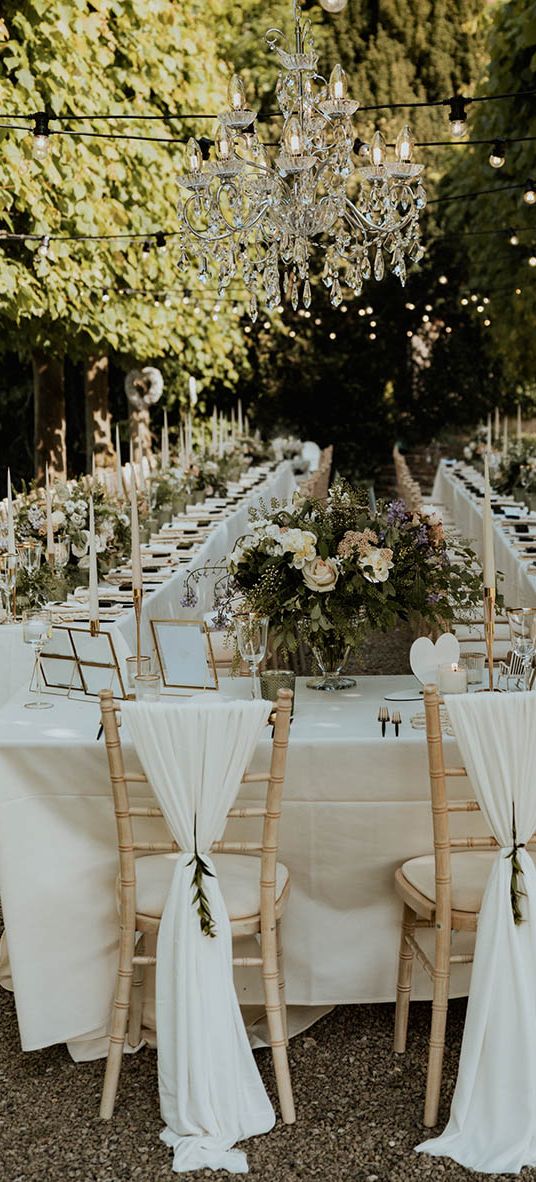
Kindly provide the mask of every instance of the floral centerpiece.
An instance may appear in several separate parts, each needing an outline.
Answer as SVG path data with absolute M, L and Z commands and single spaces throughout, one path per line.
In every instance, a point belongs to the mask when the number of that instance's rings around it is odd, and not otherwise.
M 507 495 L 513 494 L 527 499 L 531 506 L 531 498 L 536 498 L 536 438 L 527 437 L 522 441 L 511 445 L 506 456 L 502 458 L 493 482 L 497 491 Z
M 430 625 L 443 624 L 478 603 L 481 596 L 481 571 L 474 568 L 474 555 L 466 546 L 446 538 L 438 517 L 408 510 L 402 501 L 379 505 L 372 513 L 360 492 L 341 481 L 332 487 L 326 503 L 296 495 L 290 508 L 273 502 L 269 511 L 250 510 L 251 531 L 237 542 L 227 561 L 230 595 L 239 596 L 246 609 L 270 618 L 274 645 L 291 654 L 301 642 L 310 646 L 322 671 L 328 676 L 341 670 L 345 655 L 360 645 L 365 629 L 389 629 L 399 621 L 417 617 Z
M 487 448 L 487 426 L 480 424 L 473 437 L 470 438 L 464 446 L 463 451 L 464 459 L 469 462 L 473 460 L 482 461 Z

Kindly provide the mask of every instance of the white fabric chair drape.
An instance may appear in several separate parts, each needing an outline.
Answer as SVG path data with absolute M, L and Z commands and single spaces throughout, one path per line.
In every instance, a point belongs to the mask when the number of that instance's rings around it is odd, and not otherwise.
M 166 1125 L 160 1138 L 174 1150 L 173 1169 L 177 1172 L 211 1168 L 247 1173 L 246 1154 L 232 1148 L 236 1141 L 269 1131 L 276 1119 L 257 1069 L 242 1020 L 233 981 L 231 928 L 209 852 L 212 842 L 222 837 L 227 813 L 238 792 L 240 781 L 273 707 L 265 701 L 206 702 L 197 700 L 186 703 L 128 703 L 122 708 L 136 751 L 176 841 L 181 848 L 159 930 L 157 949 L 156 998 L 159 1085 L 161 1113 Z M 194 844 L 213 877 L 203 876 L 203 886 L 215 926 L 215 937 L 204 935 L 193 899 Z
M 448 1124 L 443 1134 L 418 1146 L 419 1151 L 452 1158 L 466 1167 L 488 1173 L 518 1173 L 523 1166 L 536 1166 L 536 869 L 524 846 L 536 828 L 536 694 L 529 693 L 467 695 L 449 698 L 446 703 L 463 759 L 483 813 L 500 847 L 489 877 L 480 912 L 471 984 L 457 1081 Z M 520 878 L 522 923 L 515 924 L 511 898 L 513 835 L 513 809 L 515 813 Z

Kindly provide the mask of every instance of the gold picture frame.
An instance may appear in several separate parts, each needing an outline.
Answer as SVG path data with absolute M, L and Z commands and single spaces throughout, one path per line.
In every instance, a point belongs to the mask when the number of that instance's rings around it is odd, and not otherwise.
M 219 687 L 217 669 L 211 642 L 209 629 L 204 621 L 177 619 L 151 619 L 150 624 L 158 663 L 164 687 L 176 689 L 208 691 L 217 691 Z M 166 655 L 162 646 L 163 630 L 195 629 L 203 641 L 203 649 L 190 645 L 190 650 L 187 655 L 188 660 L 193 661 L 198 660 L 200 670 L 202 660 L 204 675 L 198 679 L 188 679 L 184 681 L 175 679 L 169 665 L 170 654 Z M 172 656 L 175 661 L 181 661 L 181 651 L 176 651 Z M 211 677 L 214 684 L 208 683 Z
M 92 636 L 89 628 L 75 627 L 69 625 L 53 625 L 51 641 L 43 649 L 40 660 L 45 692 L 60 693 L 68 697 L 77 692 L 84 697 L 97 698 L 101 689 L 113 689 L 115 699 L 123 700 L 127 698 L 123 676 L 111 633 L 101 628 L 96 636 Z M 71 673 L 70 678 L 60 679 L 58 665 L 70 667 Z M 58 652 L 48 646 L 54 639 L 55 633 L 59 633 L 58 644 Z M 109 675 L 102 680 L 97 673 L 91 672 L 98 670 L 109 671 Z M 67 639 L 67 644 L 63 645 L 63 634 Z M 101 654 L 96 651 L 100 644 Z

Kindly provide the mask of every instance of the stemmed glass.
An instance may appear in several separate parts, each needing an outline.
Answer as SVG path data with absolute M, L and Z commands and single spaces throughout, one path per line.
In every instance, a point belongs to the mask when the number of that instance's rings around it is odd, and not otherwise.
M 42 681 L 41 658 L 42 649 L 52 633 L 52 620 L 51 613 L 46 611 L 29 611 L 22 614 L 23 641 L 33 647 L 35 655 L 35 662 L 37 695 L 35 701 L 25 703 L 25 707 L 31 709 L 45 709 L 52 708 L 52 703 L 42 701 Z
M 70 556 L 70 544 L 69 540 L 63 539 L 54 542 L 54 561 L 55 569 L 61 573 L 68 564 Z
M 252 697 L 259 700 L 261 696 L 258 672 L 258 666 L 266 653 L 269 619 L 265 617 L 261 617 L 253 613 L 243 613 L 235 618 L 235 630 L 238 647 L 241 657 L 249 664 L 252 680 Z
M 42 542 L 30 539 L 17 544 L 17 553 L 20 566 L 23 568 L 30 577 L 38 571 L 41 563 L 42 549 Z
M 518 608 L 507 613 L 513 652 L 524 660 L 524 691 L 531 689 L 533 660 L 536 649 L 536 608 Z
M 0 589 L 5 599 L 7 618 L 7 623 L 14 622 L 13 600 L 17 577 L 17 558 L 16 554 L 11 554 L 3 550 L 0 554 Z

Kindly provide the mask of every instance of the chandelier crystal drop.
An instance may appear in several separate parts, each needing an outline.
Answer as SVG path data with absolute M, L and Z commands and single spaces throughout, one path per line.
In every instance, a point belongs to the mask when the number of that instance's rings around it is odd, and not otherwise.
M 193 137 L 186 146 L 184 171 L 178 178 L 182 194 L 178 207 L 181 246 L 179 268 L 196 261 L 200 283 L 215 277 L 220 297 L 234 280 L 242 283 L 249 294 L 250 316 L 255 321 L 260 300 L 273 310 L 286 298 L 294 308 L 311 306 L 311 270 L 315 257 L 320 257 L 322 278 L 335 308 L 343 302 L 342 284 L 358 295 L 372 275 L 379 282 L 389 270 L 405 285 L 407 261 L 418 261 L 424 253 L 420 240 L 419 215 L 427 200 L 421 177 L 423 166 L 413 162 L 414 140 L 409 126 L 401 128 L 391 161 L 383 135 L 377 131 L 367 149 L 355 135 L 352 119 L 360 105 L 348 95 L 348 81 L 342 66 L 336 65 L 327 80 L 317 72 L 317 58 L 310 21 L 303 18 L 299 0 L 293 0 L 294 28 L 293 44 L 279 29 L 269 29 L 265 40 L 281 66 L 275 93 L 284 124 L 278 144 L 262 144 L 256 129 L 256 111 L 248 107 L 242 78 L 233 74 L 228 87 L 228 109 L 220 113 L 210 158 Z

